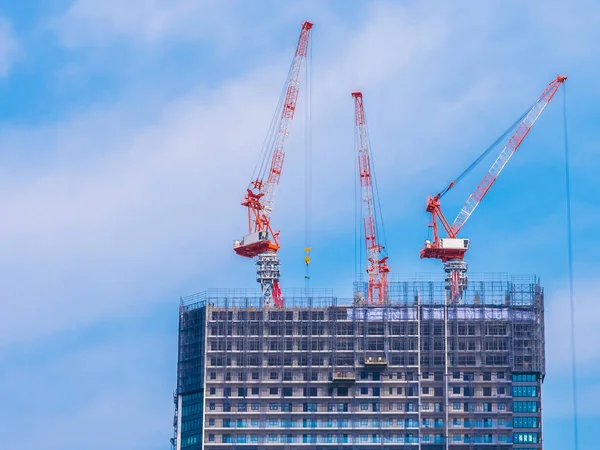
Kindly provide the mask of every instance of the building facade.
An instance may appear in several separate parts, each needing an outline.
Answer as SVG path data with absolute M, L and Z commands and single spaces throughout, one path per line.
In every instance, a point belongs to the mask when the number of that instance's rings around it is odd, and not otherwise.
M 181 300 L 180 314 L 178 378 L 173 445 L 177 450 L 237 448 L 243 449 L 344 448 L 366 449 L 477 450 L 542 449 L 541 387 L 545 374 L 543 292 L 535 277 L 520 278 L 496 275 L 473 277 L 461 303 L 447 305 L 444 279 L 422 279 L 396 280 L 391 283 L 389 306 L 365 306 L 355 299 L 341 300 L 322 292 L 285 292 L 285 309 L 262 309 L 258 296 L 242 292 L 211 291 Z

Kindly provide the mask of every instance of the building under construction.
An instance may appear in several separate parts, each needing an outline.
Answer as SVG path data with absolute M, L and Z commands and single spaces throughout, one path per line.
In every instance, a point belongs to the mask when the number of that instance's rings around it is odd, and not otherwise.
M 256 449 L 331 448 L 453 450 L 542 449 L 541 388 L 545 373 L 543 291 L 537 278 L 496 275 L 471 275 L 460 302 L 452 302 L 444 276 L 408 276 L 392 278 L 389 284 L 389 302 L 384 306 L 367 305 L 361 300 L 367 289 L 366 283 L 357 282 L 355 299 L 342 299 L 318 290 L 283 291 L 284 308 L 262 307 L 262 293 L 242 291 L 208 291 L 182 299 L 180 308 L 178 373 L 173 448 L 190 450 L 227 448 Z

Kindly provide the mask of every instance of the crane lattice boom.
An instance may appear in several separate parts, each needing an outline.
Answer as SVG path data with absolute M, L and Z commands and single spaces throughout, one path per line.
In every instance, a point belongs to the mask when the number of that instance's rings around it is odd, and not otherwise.
M 282 306 L 281 292 L 279 286 L 279 260 L 276 253 L 279 248 L 279 232 L 273 232 L 270 221 L 274 203 L 274 194 L 280 179 L 285 155 L 284 147 L 289 131 L 289 127 L 295 113 L 299 92 L 301 70 L 306 59 L 312 23 L 305 21 L 302 26 L 293 60 L 288 73 L 283 94 L 271 124 L 259 162 L 248 187 L 242 203 L 248 210 L 248 234 L 240 241 L 234 241 L 234 250 L 239 255 L 250 258 L 257 257 L 257 279 L 261 284 L 265 305 L 270 305 L 274 299 L 275 306 Z
M 369 145 L 368 133 L 363 104 L 363 97 L 361 92 L 355 92 L 351 94 L 355 100 L 356 146 L 358 157 L 359 177 L 361 189 L 362 208 L 367 257 L 368 289 L 368 304 L 382 304 L 387 302 L 388 296 L 388 289 L 387 274 L 390 270 L 387 261 L 388 257 L 383 255 L 384 247 L 379 242 L 377 234 L 377 227 L 373 185 L 374 181 L 371 174 L 371 157 Z
M 465 224 L 493 184 L 510 159 L 523 141 L 537 120 L 541 115 L 560 86 L 566 80 L 566 76 L 559 76 L 550 83 L 522 121 L 516 131 L 501 152 L 493 164 L 473 193 L 471 194 L 456 218 L 452 225 L 452 232 L 456 236 Z

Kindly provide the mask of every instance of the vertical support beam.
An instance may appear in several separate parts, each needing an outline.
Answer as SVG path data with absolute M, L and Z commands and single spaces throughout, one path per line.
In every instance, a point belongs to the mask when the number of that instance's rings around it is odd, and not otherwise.
M 421 296 L 417 295 L 417 360 L 417 379 L 418 399 L 417 403 L 418 413 L 418 450 L 421 450 L 421 428 L 422 424 L 421 413 L 421 350 L 421 319 L 422 309 L 420 297 Z
M 449 349 L 448 344 L 448 303 L 446 300 L 444 303 L 444 379 L 445 383 L 444 390 L 444 398 L 445 418 L 444 437 L 445 447 L 444 445 L 445 450 L 448 450 L 449 442 L 448 432 L 449 408 L 449 394 L 448 396 L 449 376 L 450 376 L 448 368 L 449 367 L 448 360 L 448 353 Z

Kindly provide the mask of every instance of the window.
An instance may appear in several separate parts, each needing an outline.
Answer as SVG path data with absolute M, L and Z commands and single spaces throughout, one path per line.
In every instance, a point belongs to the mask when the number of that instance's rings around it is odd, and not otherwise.
M 455 379 L 460 379 L 460 372 L 453 372 L 452 378 Z
M 216 372 L 210 372 L 210 378 L 211 380 L 215 380 L 216 378 Z
M 243 387 L 239 387 L 241 388 L 238 388 L 238 396 L 243 397 L 247 395 L 247 389 Z
M 260 410 L 259 409 L 259 404 L 257 403 L 252 403 L 251 406 L 251 410 L 256 411 Z
M 252 387 L 251 390 L 252 395 L 259 395 L 259 388 L 257 387 Z
M 515 416 L 513 419 L 513 428 L 537 428 L 538 426 L 538 418 L 536 417 L 521 417 Z
M 278 395 L 279 393 L 279 389 L 275 387 L 271 387 L 273 388 L 269 388 L 269 394 L 272 395 Z
M 505 379 L 505 375 L 504 372 L 498 372 L 497 375 L 497 379 Z
M 526 412 L 524 413 L 536 412 L 538 411 L 537 404 L 537 402 L 529 401 L 523 401 L 525 402 L 518 401 L 514 401 L 513 404 L 513 412 Z
M 273 411 L 277 411 L 279 405 L 275 403 L 271 403 L 270 405 L 269 403 L 269 410 Z
M 246 411 L 247 409 L 247 405 L 244 401 L 243 403 L 239 403 L 238 406 L 238 411 Z
M 257 427 L 259 426 L 259 422 L 258 419 L 251 419 L 251 427 Z
M 453 387 L 453 394 L 459 395 L 461 390 L 461 388 L 459 387 Z
M 530 443 L 537 444 L 538 442 L 538 433 L 530 432 L 516 432 L 518 433 L 513 433 L 513 443 L 518 444 L 526 444 Z
M 215 441 L 215 437 L 214 434 L 209 434 L 208 437 L 209 442 L 213 442 Z
M 515 397 L 536 397 L 537 395 L 537 386 L 513 386 L 512 389 L 512 396 Z
M 209 391 L 210 395 L 216 395 L 216 389 L 213 387 L 211 387 Z
M 361 387 L 360 390 L 360 394 L 363 395 L 368 395 L 368 388 L 366 387 Z
M 361 411 L 367 411 L 368 409 L 368 404 L 366 403 L 361 403 L 360 407 Z
M 454 402 L 456 403 L 453 403 L 453 410 L 459 410 L 461 409 L 461 405 L 462 404 Z
M 429 410 L 429 403 L 423 403 L 422 408 L 424 410 Z
M 489 372 L 484 372 L 483 375 L 483 380 L 486 381 L 491 381 L 491 373 Z
M 360 375 L 360 379 L 363 380 L 368 380 L 368 372 L 361 372 Z
M 483 390 L 483 396 L 491 396 L 491 387 L 484 387 Z
M 512 381 L 515 382 L 536 382 L 537 380 L 537 375 L 532 373 L 528 374 L 518 373 L 514 373 L 512 376 Z
M 215 403 L 210 403 L 209 405 L 209 409 L 213 411 L 215 410 Z
M 210 419 L 209 420 L 209 426 L 214 426 L 215 424 L 215 420 L 216 419 L 212 418 Z
M 291 381 L 292 379 L 292 372 L 286 371 L 285 371 L 283 375 L 283 380 L 286 381 Z
M 376 387 L 374 388 L 373 389 L 373 396 L 379 396 L 380 394 L 380 388 Z
M 429 387 L 424 387 L 422 388 L 423 394 L 427 395 L 428 393 L 429 395 Z
M 277 380 L 278 378 L 278 373 L 276 372 L 270 372 L 270 377 L 268 377 L 272 380 Z
M 291 397 L 293 394 L 293 388 L 291 387 L 286 387 L 282 389 L 282 395 L 285 397 Z
M 505 387 L 498 387 L 497 390 L 497 394 L 500 395 L 505 395 Z
M 258 372 L 252 372 L 252 379 L 254 380 L 258 380 L 259 376 Z

